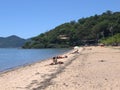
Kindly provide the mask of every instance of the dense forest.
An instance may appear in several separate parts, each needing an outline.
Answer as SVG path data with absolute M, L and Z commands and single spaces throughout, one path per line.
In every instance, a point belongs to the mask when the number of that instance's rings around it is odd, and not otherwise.
M 100 15 L 96 15 L 84 18 L 79 19 L 78 21 L 74 21 L 74 20 L 63 24 L 58 26 L 53 29 L 48 31 L 48 32 L 43 33 L 35 37 L 31 38 L 31 40 L 24 45 L 23 48 L 62 48 L 75 46 L 86 45 L 96 45 L 101 42 L 107 45 L 111 45 L 116 44 L 116 45 L 120 44 L 120 12 L 114 12 L 107 10 L 109 11 L 107 11 Z

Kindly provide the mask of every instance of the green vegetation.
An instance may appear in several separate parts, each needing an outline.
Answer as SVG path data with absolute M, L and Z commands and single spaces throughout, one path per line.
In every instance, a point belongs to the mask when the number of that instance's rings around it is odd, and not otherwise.
M 102 43 L 106 45 L 116 45 L 120 44 L 120 34 L 117 34 L 111 37 L 105 38 L 107 39 L 102 39 L 101 42 Z
M 90 17 L 84 18 L 82 18 L 77 21 L 73 21 L 60 25 L 49 31 L 41 34 L 35 37 L 31 38 L 31 41 L 27 42 L 23 47 L 24 48 L 52 48 L 65 47 L 69 47 L 77 45 L 93 44 L 97 44 L 99 41 L 104 42 L 104 43 L 111 39 L 112 38 L 116 36 L 117 38 L 116 34 L 120 33 L 120 12 L 115 12 L 107 11 L 100 15 L 95 15 Z M 117 41 L 112 41 L 111 45 L 112 44 Z M 105 40 L 101 40 L 103 41 L 100 40 L 103 39 Z M 107 39 L 104 38 L 109 38 Z

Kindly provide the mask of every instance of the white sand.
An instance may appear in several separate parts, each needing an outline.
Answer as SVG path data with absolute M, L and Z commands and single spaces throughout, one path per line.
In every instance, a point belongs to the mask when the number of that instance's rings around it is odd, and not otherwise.
M 59 60 L 64 62 L 64 64 L 52 65 L 48 65 L 53 61 L 51 60 L 47 60 L 27 66 L 8 72 L 0 74 L 0 90 L 120 90 L 120 49 L 115 49 L 103 47 L 85 47 L 85 50 L 80 49 L 79 51 L 83 51 L 80 53 L 71 54 L 71 52 L 64 54 L 68 56 L 68 58 L 60 59 Z

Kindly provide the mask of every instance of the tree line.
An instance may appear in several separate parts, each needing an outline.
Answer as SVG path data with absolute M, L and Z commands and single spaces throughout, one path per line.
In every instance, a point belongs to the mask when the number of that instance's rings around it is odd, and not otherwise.
M 116 42 L 109 37 L 117 37 L 115 38 L 120 39 L 119 37 L 120 33 L 120 12 L 113 12 L 108 10 L 100 15 L 96 15 L 85 18 L 80 18 L 80 19 L 76 21 L 74 20 L 63 24 L 58 26 L 53 29 L 39 35 L 35 37 L 31 38 L 31 40 L 24 45 L 23 48 L 62 48 L 76 46 L 76 45 L 78 46 L 87 44 L 90 45 L 95 45 L 101 42 L 105 44 L 112 44 L 114 43 L 119 44 L 120 42 L 120 40 L 117 41 L 119 42 Z M 106 43 L 109 41 L 111 41 L 111 43 Z M 115 35 L 117 36 L 114 36 Z

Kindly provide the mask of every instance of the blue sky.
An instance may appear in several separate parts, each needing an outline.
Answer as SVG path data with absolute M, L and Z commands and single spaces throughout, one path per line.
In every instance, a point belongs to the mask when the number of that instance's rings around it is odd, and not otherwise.
M 43 33 L 52 29 L 59 25 L 73 20 L 77 20 L 83 17 L 87 17 L 92 16 L 96 14 L 101 14 L 106 11 L 109 10 L 114 11 L 112 12 L 120 11 L 120 1 L 118 0 L 0 0 L 0 37 L 6 37 L 12 35 L 17 35 L 23 38 L 28 38 L 39 35 L 41 33 Z

